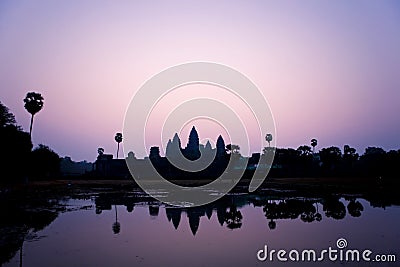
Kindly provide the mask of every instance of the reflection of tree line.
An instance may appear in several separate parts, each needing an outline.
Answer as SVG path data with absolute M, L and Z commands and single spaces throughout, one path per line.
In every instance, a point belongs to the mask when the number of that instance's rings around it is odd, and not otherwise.
M 255 207 L 261 207 L 265 217 L 268 221 L 268 225 L 271 230 L 276 228 L 278 220 L 299 219 L 305 223 L 320 222 L 323 218 L 322 213 L 325 217 L 339 220 L 344 219 L 347 213 L 353 217 L 359 217 L 364 209 L 360 201 L 353 197 L 347 198 L 348 203 L 346 207 L 339 196 L 331 196 L 313 199 L 293 197 L 285 198 L 271 198 L 251 195 L 247 196 L 226 196 L 215 202 L 200 207 L 184 208 L 168 206 L 165 207 L 166 217 L 176 230 L 179 227 L 182 217 L 186 214 L 191 231 L 195 235 L 199 229 L 201 217 L 206 217 L 210 220 L 214 212 L 218 221 L 221 226 L 225 226 L 230 229 L 236 229 L 241 227 L 243 217 L 240 208 L 246 205 L 252 205 Z M 111 210 L 113 205 L 115 206 L 116 220 L 113 226 L 113 233 L 120 233 L 120 226 L 117 216 L 117 205 L 125 205 L 128 212 L 132 212 L 135 204 L 144 205 L 148 205 L 149 213 L 150 217 L 155 217 L 159 216 L 160 203 L 155 201 L 143 202 L 143 199 L 129 197 L 124 200 L 124 197 L 116 198 L 110 197 L 105 194 L 96 198 L 96 213 L 100 214 L 102 210 Z
M 60 205 L 58 200 L 51 200 L 45 197 L 30 197 L 14 196 L 5 194 L 0 200 L 0 209 L 3 215 L 0 221 L 0 264 L 7 262 L 13 258 L 18 250 L 20 255 L 20 266 L 22 266 L 23 256 L 23 242 L 38 238 L 37 232 L 43 229 L 56 219 L 59 213 L 60 212 L 66 209 L 61 205 Z
M 301 221 L 308 223 L 321 221 L 323 217 L 319 210 L 319 205 L 321 204 L 326 217 L 338 220 L 344 219 L 346 215 L 346 208 L 342 201 L 337 197 L 330 197 L 319 200 L 297 199 L 275 200 L 269 200 L 265 203 L 262 204 L 265 217 L 270 220 L 268 224 L 270 229 L 276 229 L 276 220 L 281 219 L 296 219 L 300 218 Z M 347 210 L 350 216 L 355 217 L 359 217 L 364 208 L 362 204 L 354 198 L 351 198 L 347 206 Z
M 328 218 L 339 220 L 343 219 L 348 214 L 353 217 L 361 216 L 364 206 L 354 197 L 346 198 L 349 202 L 346 207 L 339 196 L 330 196 L 315 198 L 294 197 L 282 196 L 276 197 L 255 194 L 253 195 L 228 195 L 215 202 L 203 206 L 191 208 L 181 208 L 165 206 L 165 215 L 174 228 L 178 229 L 181 224 L 182 216 L 187 216 L 191 232 L 195 235 L 198 231 L 202 216 L 210 219 L 214 213 L 219 224 L 230 229 L 236 229 L 242 226 L 243 215 L 240 209 L 248 204 L 261 208 L 267 220 L 270 229 L 275 229 L 279 220 L 298 219 L 307 223 L 323 221 L 323 214 Z M 5 216 L 0 221 L 0 264 L 9 261 L 20 249 L 21 263 L 23 256 L 22 250 L 24 241 L 37 238 L 37 232 L 43 229 L 56 219 L 59 213 L 69 211 L 60 202 L 60 197 L 49 196 L 44 194 L 39 197 L 29 197 L 29 193 L 16 196 L 3 192 L 0 196 L 0 208 Z M 118 208 L 125 206 L 127 212 L 133 212 L 135 205 L 147 205 L 150 217 L 156 217 L 160 215 L 160 203 L 149 197 L 140 193 L 136 195 L 131 193 L 103 193 L 95 196 L 96 214 L 101 214 L 103 210 L 115 210 L 115 221 L 112 225 L 112 231 L 117 234 L 121 232 L 121 224 L 118 218 Z M 398 203 L 385 198 L 380 199 L 375 196 L 368 200 L 371 206 L 383 207 Z

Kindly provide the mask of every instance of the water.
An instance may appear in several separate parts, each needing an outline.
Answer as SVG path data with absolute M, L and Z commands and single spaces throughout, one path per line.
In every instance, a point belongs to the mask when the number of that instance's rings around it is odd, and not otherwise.
M 255 254 L 266 245 L 271 249 L 297 250 L 312 249 L 319 251 L 331 247 L 337 250 L 336 241 L 340 238 L 345 238 L 348 244 L 347 249 L 370 249 L 375 254 L 395 254 L 398 262 L 384 263 L 348 262 L 342 261 L 330 262 L 327 258 L 323 265 L 342 266 L 400 266 L 400 207 L 395 205 L 384 205 L 385 207 L 373 207 L 377 204 L 359 196 L 337 196 L 319 197 L 255 195 L 230 195 L 220 201 L 204 207 L 184 209 L 169 207 L 141 194 L 114 193 L 110 194 L 104 193 L 79 199 L 75 197 L 68 197 L 30 206 L 31 212 L 43 212 L 36 218 L 30 213 L 28 221 L 24 226 L 22 252 L 18 244 L 12 251 L 15 255 L 3 266 L 184 266 L 320 266 L 321 262 L 314 263 L 304 262 L 279 262 L 275 257 L 273 263 L 268 260 L 261 263 Z M 3 229 L 3 233 L 11 233 Z

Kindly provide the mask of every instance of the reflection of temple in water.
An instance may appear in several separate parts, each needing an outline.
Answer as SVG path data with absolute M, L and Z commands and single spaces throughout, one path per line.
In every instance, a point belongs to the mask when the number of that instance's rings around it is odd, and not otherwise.
M 212 203 L 203 206 L 186 208 L 167 206 L 164 207 L 167 220 L 172 223 L 174 229 L 179 230 L 182 222 L 182 218 L 186 218 L 193 236 L 197 234 L 199 230 L 202 218 L 211 220 L 213 213 L 218 224 L 232 230 L 240 228 L 242 225 L 243 216 L 240 210 L 244 205 L 252 205 L 255 207 L 260 207 L 267 221 L 268 226 L 272 231 L 276 228 L 280 220 L 293 220 L 298 219 L 306 223 L 320 222 L 323 219 L 322 212 L 327 219 L 342 220 L 348 214 L 353 217 L 359 217 L 364 209 L 361 203 L 354 198 L 348 198 L 347 210 L 343 202 L 339 197 L 330 196 L 315 199 L 290 197 L 286 198 L 280 198 L 245 196 L 228 195 Z M 97 196 L 95 201 L 96 205 L 96 213 L 100 214 L 102 210 L 111 210 L 113 204 L 121 205 L 125 205 L 128 212 L 132 212 L 133 208 L 138 205 L 144 205 L 148 207 L 149 215 L 154 219 L 160 215 L 160 207 L 162 204 L 149 197 L 144 197 L 137 198 L 125 195 L 120 196 L 111 194 L 111 197 L 106 194 Z
M 179 208 L 165 205 L 140 192 L 113 191 L 97 193 L 90 196 L 95 205 L 73 207 L 66 205 L 65 198 L 56 199 L 53 195 L 49 196 L 44 195 L 32 202 L 32 198 L 26 198 L 19 196 L 12 201 L 0 201 L 0 207 L 5 215 L 0 222 L 0 232 L 4 234 L 0 235 L 0 265 L 14 257 L 19 251 L 23 256 L 24 242 L 40 238 L 38 233 L 56 219 L 61 212 L 66 212 L 78 209 L 88 209 L 93 212 L 92 216 L 108 216 L 113 219 L 106 230 L 121 235 L 126 233 L 125 229 L 130 227 L 129 223 L 124 223 L 123 219 L 129 216 L 136 216 L 137 208 L 144 210 L 146 216 L 150 216 L 152 220 L 160 220 L 171 222 L 170 231 L 184 231 L 188 228 L 193 236 L 206 234 L 201 225 L 205 223 L 211 223 L 230 231 L 236 231 L 245 223 L 243 209 L 247 206 L 253 206 L 259 213 L 264 215 L 265 229 L 280 229 L 280 223 L 284 220 L 294 220 L 309 224 L 317 224 L 321 222 L 341 220 L 349 216 L 357 218 L 363 215 L 364 205 L 369 202 L 370 207 L 376 208 L 377 205 L 400 205 L 397 198 L 391 198 L 386 195 L 377 195 L 359 198 L 351 195 L 327 194 L 310 197 L 306 197 L 296 192 L 292 193 L 263 193 L 240 195 L 228 195 L 212 203 L 203 206 L 190 208 Z

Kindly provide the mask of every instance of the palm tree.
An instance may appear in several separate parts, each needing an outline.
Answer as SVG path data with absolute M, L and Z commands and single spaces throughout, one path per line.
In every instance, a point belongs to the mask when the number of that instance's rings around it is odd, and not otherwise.
M 268 133 L 268 135 L 267 133 L 265 138 L 269 145 L 270 148 L 270 143 L 273 139 L 273 138 L 272 134 Z
M 118 160 L 119 150 L 119 145 L 122 141 L 123 140 L 122 133 L 116 133 L 115 138 L 116 143 L 117 141 L 117 158 Z
M 30 131 L 29 133 L 31 138 L 34 115 L 40 111 L 43 107 L 44 102 L 44 99 L 40 93 L 32 92 L 28 92 L 24 100 L 25 104 L 24 106 L 27 111 L 31 114 Z
M 313 154 L 315 151 L 315 147 L 316 147 L 318 143 L 316 139 L 314 138 L 312 139 L 311 140 L 311 145 L 313 148 Z

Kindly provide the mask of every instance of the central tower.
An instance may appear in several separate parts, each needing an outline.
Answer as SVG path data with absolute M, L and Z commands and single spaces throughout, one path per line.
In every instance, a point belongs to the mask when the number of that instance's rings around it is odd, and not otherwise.
M 199 159 L 201 154 L 200 155 L 199 142 L 199 137 L 197 132 L 194 126 L 193 126 L 190 132 L 188 143 L 185 149 L 184 150 L 184 156 L 190 160 L 195 160 Z

